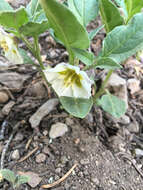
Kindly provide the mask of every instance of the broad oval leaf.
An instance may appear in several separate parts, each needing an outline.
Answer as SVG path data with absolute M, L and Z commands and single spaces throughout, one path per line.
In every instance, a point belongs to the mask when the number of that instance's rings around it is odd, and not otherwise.
M 6 11 L 0 12 L 0 25 L 4 26 L 3 27 L 16 29 L 17 30 L 24 24 L 28 22 L 28 16 L 26 11 L 24 7 L 22 7 L 14 11 Z
M 125 2 L 124 0 L 125 4 L 128 15 L 127 21 L 131 19 L 133 16 L 134 15 L 137 13 L 141 12 L 141 8 L 143 8 L 143 0 L 125 0 Z
M 60 101 L 65 110 L 72 115 L 79 118 L 84 118 L 89 112 L 93 104 L 92 98 L 88 99 L 78 98 L 67 97 L 63 96 L 64 97 L 60 97 Z
M 97 0 L 68 0 L 68 5 L 70 9 L 75 15 L 79 21 L 83 26 L 86 26 L 91 20 L 95 19 L 98 14 L 99 10 L 99 1 Z
M 120 14 L 120 13 L 118 9 L 110 0 L 100 0 L 100 12 L 102 21 L 105 25 L 105 28 L 107 33 L 109 32 L 117 26 L 122 25 L 124 22 L 124 20 Z
M 123 26 L 119 26 L 112 30 L 103 41 L 102 56 L 105 57 L 109 57 L 119 63 L 122 61 L 123 61 L 143 48 L 143 13 L 138 13 L 131 19 L 128 25 Z
M 15 173 L 12 171 L 8 169 L 4 169 L 0 170 L 1 175 L 2 173 L 3 178 L 12 183 L 13 185 L 15 183 L 16 177 Z
M 44 10 L 49 22 L 52 29 L 54 29 L 56 36 L 59 40 L 63 42 L 67 49 L 68 50 L 72 48 L 74 48 L 87 49 L 89 46 L 89 42 L 88 35 L 85 29 L 84 28 L 78 21 L 71 11 L 64 5 L 60 3 L 55 0 L 40 0 L 40 2 Z
M 17 184 L 16 184 L 18 187 L 22 184 L 27 183 L 30 179 L 30 177 L 25 175 L 18 175 Z
M 95 66 L 96 68 L 107 69 L 113 69 L 111 70 L 116 69 L 122 68 L 122 66 L 114 61 L 113 59 L 106 57 L 101 57 L 97 60 L 97 64 Z
M 109 113 L 116 118 L 120 118 L 121 116 L 125 114 L 126 110 L 126 105 L 124 101 L 115 96 L 110 94 L 109 92 L 107 95 L 103 95 L 100 100 L 99 98 L 97 101 L 97 105 L 101 106 L 103 109 L 104 110 Z
M 34 61 L 32 60 L 30 56 L 28 56 L 27 51 L 21 48 L 18 48 L 18 50 L 23 59 L 23 63 L 26 64 L 33 64 L 34 66 Z
M 95 61 L 95 57 L 93 53 L 88 52 L 88 51 L 75 48 L 72 49 L 76 57 L 84 63 L 84 64 L 89 66 L 90 65 L 94 64 Z
M 49 30 L 49 25 L 48 21 L 44 21 L 40 23 L 33 22 L 29 22 L 21 27 L 19 30 L 23 35 L 28 36 L 38 36 L 42 33 L 46 31 L 48 28 Z

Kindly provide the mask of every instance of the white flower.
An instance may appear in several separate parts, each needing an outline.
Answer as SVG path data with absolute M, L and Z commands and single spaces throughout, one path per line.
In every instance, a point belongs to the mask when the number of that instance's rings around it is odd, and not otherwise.
M 0 45 L 4 52 L 5 57 L 12 63 L 15 64 L 22 64 L 23 62 L 23 60 L 17 48 L 17 45 L 16 45 L 12 36 L 4 31 L 3 29 L 0 29 Z
M 65 96 L 79 98 L 84 98 L 89 99 L 91 96 L 91 85 L 93 84 L 93 80 L 92 82 L 84 71 L 80 71 L 80 69 L 79 67 L 70 65 L 65 63 L 60 63 L 62 64 L 58 64 L 55 68 L 52 68 L 44 70 L 45 75 L 48 81 L 52 86 L 55 91 L 58 95 L 59 96 Z
M 2 174 L 0 172 L 0 182 L 2 182 L 3 178 Z

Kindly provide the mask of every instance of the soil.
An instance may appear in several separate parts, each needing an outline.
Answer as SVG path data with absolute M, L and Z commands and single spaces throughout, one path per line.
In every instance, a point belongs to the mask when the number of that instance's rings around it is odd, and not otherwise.
M 77 165 L 71 174 L 59 184 L 49 189 L 54 190 L 143 190 L 143 175 L 141 172 L 143 165 L 143 157 L 135 155 L 135 148 L 142 150 L 143 124 L 143 106 L 142 102 L 143 88 L 142 82 L 143 78 L 141 74 L 137 76 L 135 68 L 126 66 L 120 71 L 116 72 L 125 79 L 133 78 L 137 78 L 141 81 L 140 92 L 132 95 L 128 90 L 128 102 L 129 106 L 126 115 L 130 119 L 129 123 L 119 122 L 103 111 L 101 108 L 94 106 L 86 118 L 82 120 L 71 116 L 66 113 L 59 103 L 50 113 L 43 118 L 38 127 L 32 129 L 29 119 L 45 102 L 56 97 L 52 90 L 48 86 L 41 77 L 36 68 L 28 64 L 15 66 L 5 67 L 0 70 L 0 76 L 12 76 L 4 82 L 0 82 L 0 89 L 7 93 L 9 98 L 6 102 L 0 104 L 0 135 L 4 128 L 4 138 L 0 142 L 0 153 L 2 154 L 5 146 L 14 130 L 14 127 L 20 122 L 19 128 L 16 130 L 7 150 L 4 161 L 4 168 L 10 169 L 16 173 L 23 172 L 32 172 L 39 175 L 41 181 L 33 188 L 27 183 L 20 186 L 19 190 L 42 190 L 42 185 L 52 183 L 58 180 L 68 172 L 76 162 Z M 43 56 L 44 64 L 49 64 L 53 66 L 60 62 L 68 62 L 68 56 L 65 48 L 51 39 L 48 32 L 40 37 L 41 51 Z M 52 125 L 59 122 L 65 123 L 68 127 L 68 132 L 62 136 L 52 140 L 49 137 L 49 132 Z M 92 52 L 97 55 L 101 48 L 102 41 L 105 35 L 104 30 L 101 30 L 93 40 L 91 46 Z M 6 181 L 0 182 L 0 190 L 12 190 L 11 185 Z M 99 19 L 88 26 L 88 30 L 95 28 L 101 24 Z M 10 102 L 13 102 L 13 106 L 6 112 L 3 111 Z M 19 153 L 18 157 L 14 160 L 13 155 L 16 149 Z M 134 126 L 134 131 L 129 128 L 131 122 Z M 29 153 L 32 153 L 22 161 L 21 159 Z M 100 75 L 103 71 L 98 70 L 96 74 Z M 5 59 L 1 56 L 0 60 L 5 63 Z M 41 161 L 37 158 L 40 154 L 42 155 Z M 99 77 L 98 80 L 99 86 L 101 78 Z

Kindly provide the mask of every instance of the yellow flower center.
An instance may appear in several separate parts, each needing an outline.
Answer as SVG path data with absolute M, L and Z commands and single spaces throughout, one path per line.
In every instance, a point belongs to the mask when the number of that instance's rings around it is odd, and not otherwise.
M 64 84 L 67 88 L 68 87 L 74 84 L 75 84 L 79 87 L 82 87 L 81 81 L 83 78 L 81 75 L 76 73 L 75 70 L 67 68 L 65 71 L 58 72 L 64 79 Z
M 6 41 L 3 40 L 3 42 L 2 40 L 0 44 L 1 46 L 4 50 L 4 51 L 8 51 L 9 49 L 8 45 L 7 45 Z
M 15 54 L 16 54 L 16 50 L 14 49 L 11 51 Z

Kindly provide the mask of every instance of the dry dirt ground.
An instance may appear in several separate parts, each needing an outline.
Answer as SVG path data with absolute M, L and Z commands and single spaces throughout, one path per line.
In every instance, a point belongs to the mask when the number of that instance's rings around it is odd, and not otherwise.
M 19 66 L 1 67 L 0 72 L 0 92 L 7 94 L 1 97 L 0 110 L 0 135 L 4 135 L 0 142 L 0 155 L 4 152 L 5 146 L 13 133 L 13 137 L 10 143 L 3 161 L 1 155 L 1 165 L 3 163 L 4 167 L 12 170 L 17 173 L 21 172 L 25 173 L 33 171 L 33 175 L 31 184 L 24 184 L 18 189 L 23 190 L 42 190 L 42 184 L 51 184 L 60 179 L 76 164 L 75 168 L 67 178 L 57 185 L 48 189 L 55 190 L 143 190 L 143 153 L 142 155 L 143 141 L 143 87 L 142 83 L 143 79 L 142 74 L 137 75 L 136 71 L 134 67 L 125 67 L 120 71 L 116 72 L 125 79 L 132 78 L 138 78 L 140 81 L 140 90 L 132 95 L 128 90 L 128 102 L 129 106 L 126 114 L 128 121 L 115 120 L 99 108 L 94 106 L 91 111 L 85 119 L 81 120 L 68 115 L 58 102 L 41 121 L 38 128 L 32 128 L 29 119 L 44 103 L 51 99 L 56 98 L 53 92 L 45 83 L 40 76 L 39 72 L 32 66 L 27 64 Z M 66 51 L 61 45 L 57 44 L 50 38 L 48 32 L 39 38 L 44 62 L 53 66 L 60 62 L 68 62 L 68 57 Z M 52 140 L 49 137 L 49 132 L 52 125 L 60 122 L 66 124 L 69 130 L 62 136 Z M 101 47 L 101 43 L 104 37 L 104 31 L 101 31 L 94 39 L 91 46 L 91 50 L 97 55 Z M 0 182 L 0 190 L 12 190 L 10 184 L 6 181 Z M 88 29 L 95 28 L 101 21 L 92 22 Z M 5 63 L 5 59 L 0 57 L 1 63 Z M 18 129 L 14 130 L 18 123 L 19 125 Z M 137 147 L 140 153 L 136 154 Z M 100 76 L 98 82 L 100 87 Z

